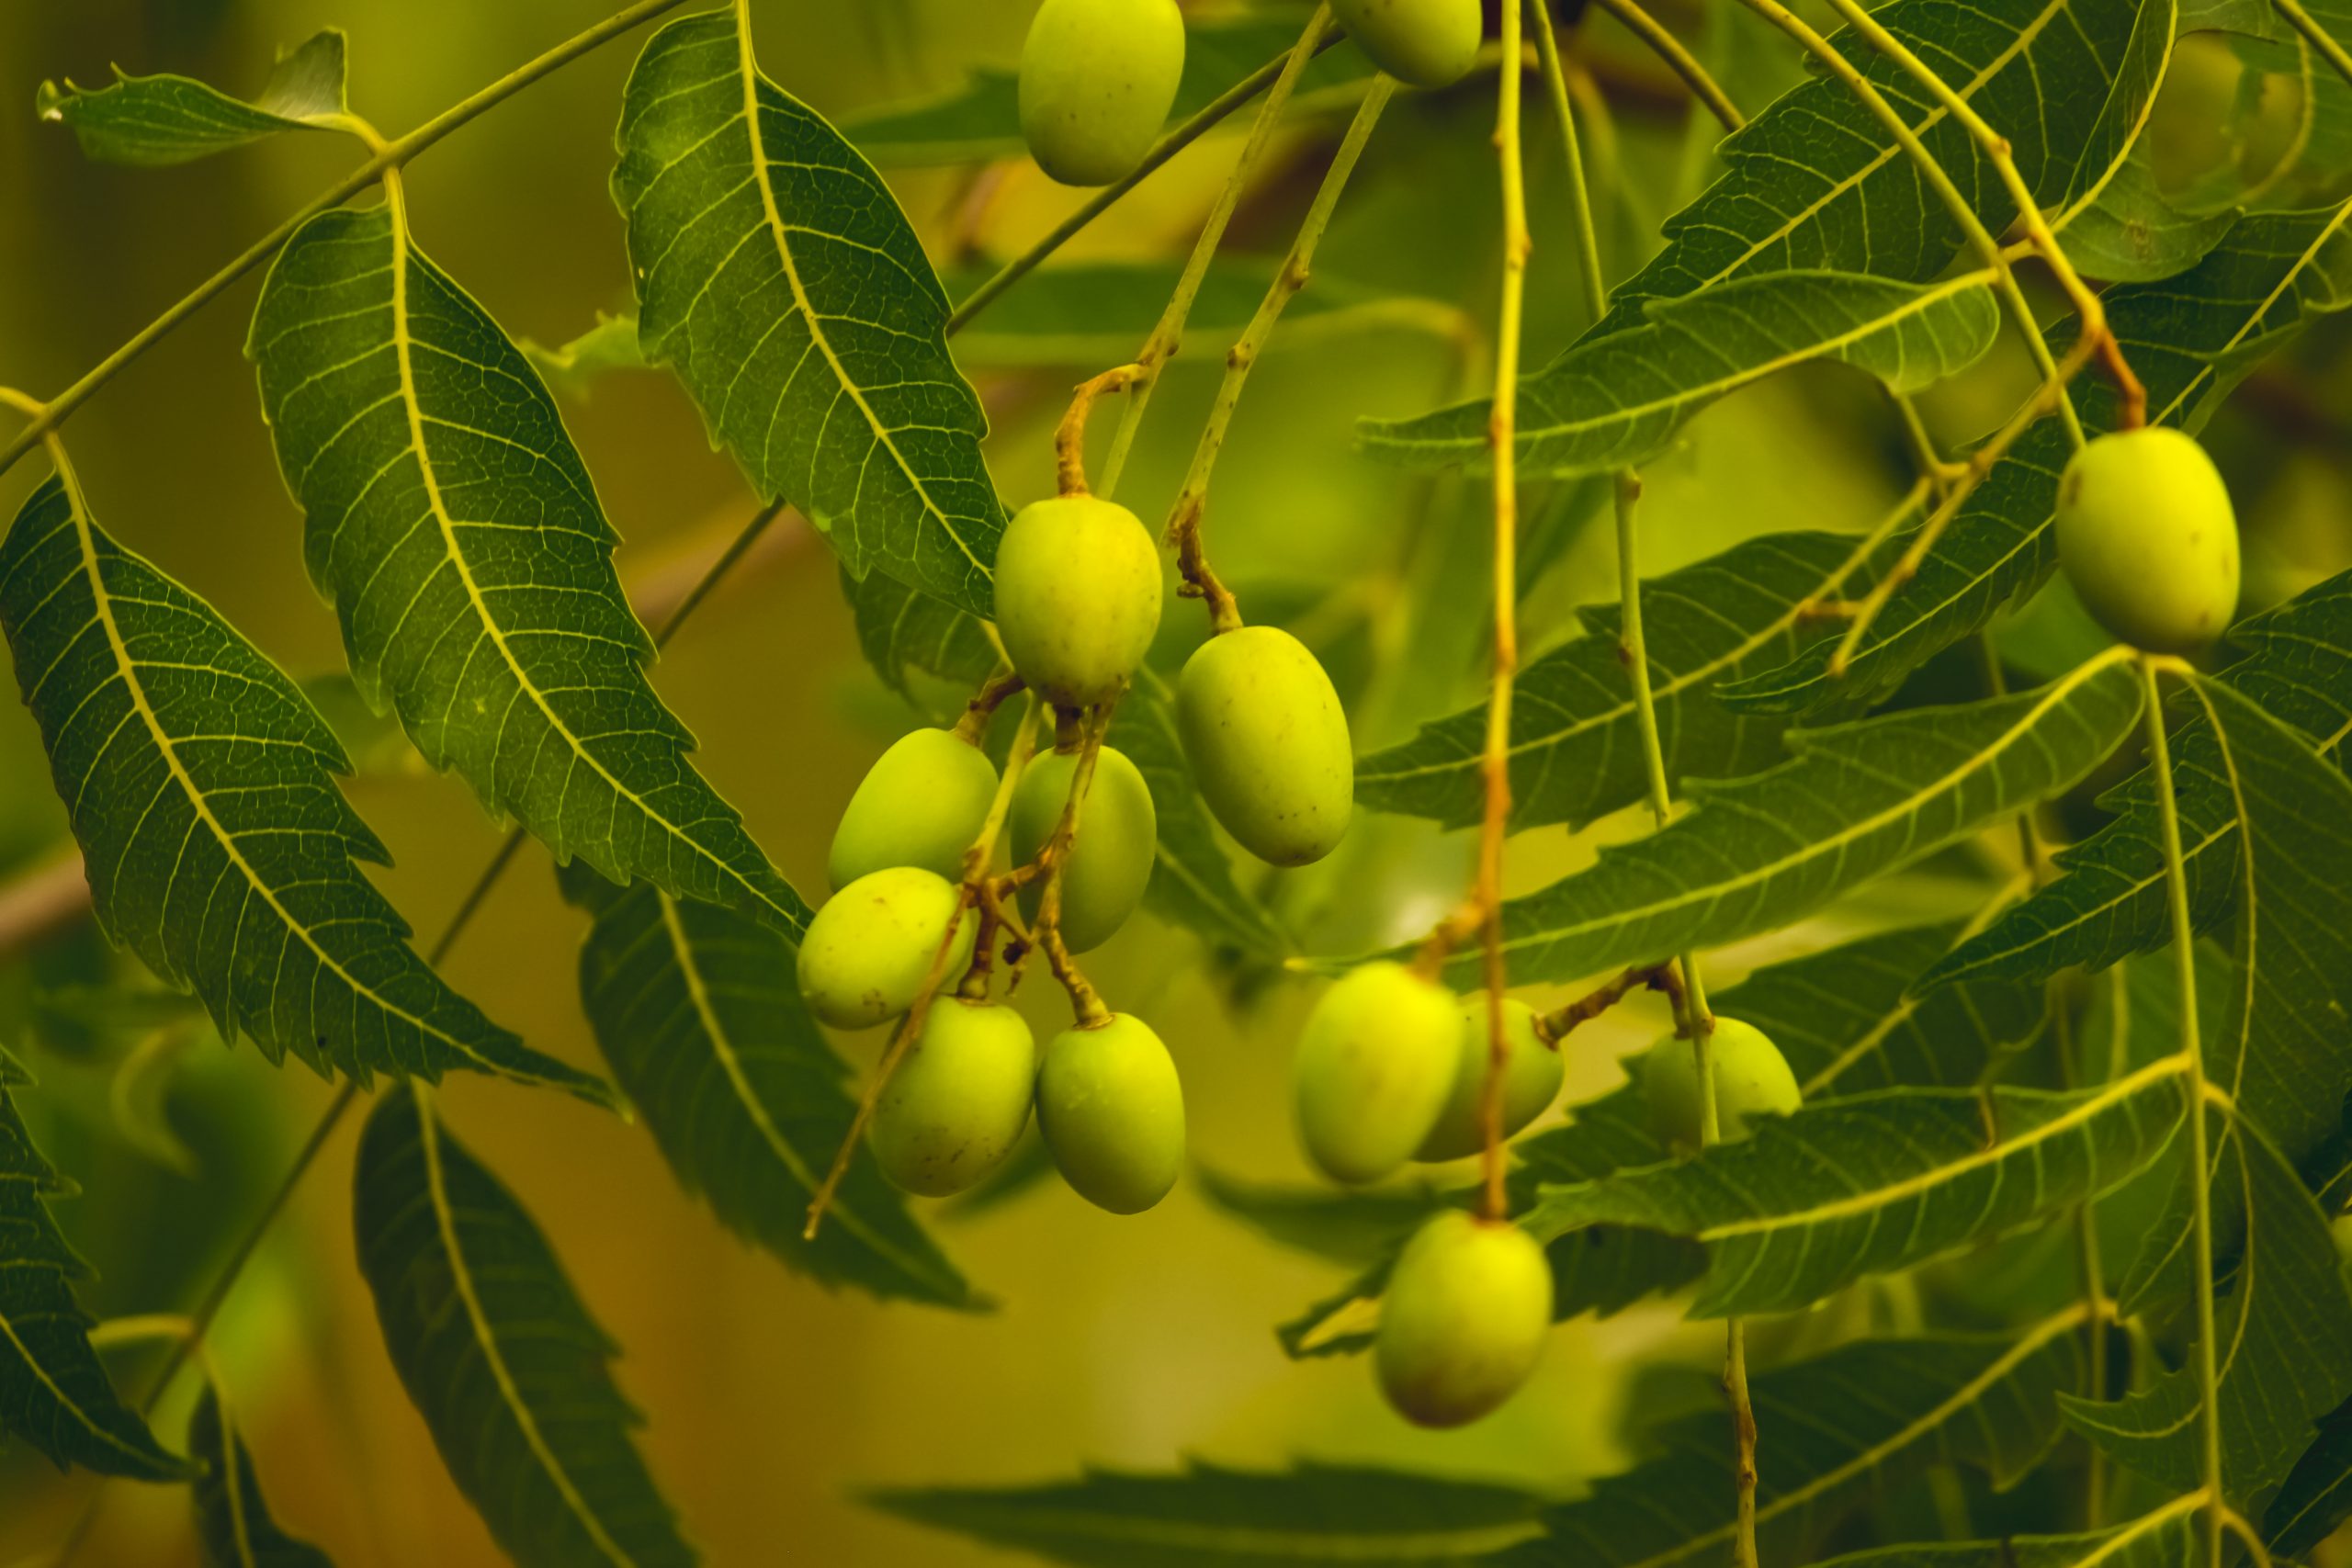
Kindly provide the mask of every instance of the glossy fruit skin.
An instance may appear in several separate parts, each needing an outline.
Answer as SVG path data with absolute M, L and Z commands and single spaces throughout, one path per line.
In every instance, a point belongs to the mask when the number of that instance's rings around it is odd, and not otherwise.
M 1157 817 L 1149 789 L 1139 770 L 1122 753 L 1107 745 L 1101 748 L 1088 795 L 1082 804 L 1077 840 L 1063 869 L 1060 931 L 1072 953 L 1091 951 L 1114 936 L 1140 904 L 1156 856 Z M 1079 759 L 1077 753 L 1052 753 L 1034 759 L 1016 785 L 1009 820 L 1015 863 L 1031 863 L 1054 830 L 1065 807 Z M 1034 921 L 1042 899 L 1042 884 L 1033 882 L 1021 892 L 1022 908 Z
M 1460 1210 L 1449 1210 L 1430 1219 L 1401 1252 L 1383 1294 L 1374 1356 L 1382 1390 L 1399 1414 L 1420 1427 L 1453 1427 L 1477 1419 L 1498 1406 L 1524 1383 L 1539 1359 L 1552 1318 L 1555 1283 L 1544 1248 L 1525 1232 L 1509 1223 L 1486 1221 Z
M 1312 1160 L 1333 1179 L 1349 1183 L 1375 1182 L 1401 1167 L 1430 1136 L 1453 1090 L 1460 1056 L 1460 1023 L 1455 998 L 1442 985 L 1421 978 L 1401 964 L 1382 961 L 1363 965 L 1338 979 L 1317 1002 L 1303 1030 L 1294 1066 L 1295 1108 L 1302 1145 Z
M 1352 811 L 1353 761 L 1347 717 L 1328 675 L 1307 648 L 1285 632 L 1268 626 L 1246 626 L 1211 638 L 1192 655 L 1180 677 L 1176 717 L 1187 757 L 1203 795 L 1220 822 L 1249 852 L 1275 865 L 1296 866 L 1322 859 L 1344 838 Z
M 835 830 L 829 860 L 829 879 L 836 891 L 869 873 L 902 865 L 921 867 L 952 882 L 960 879 L 962 855 L 980 832 L 998 784 L 997 772 L 984 752 L 945 729 L 922 728 L 900 738 L 877 759 L 856 788 Z
M 812 919 L 798 951 L 797 974 L 800 991 L 814 1015 L 835 1027 L 853 1030 L 873 1027 L 909 1010 L 929 971 L 942 936 L 961 905 L 960 889 L 934 873 L 917 867 L 893 867 L 858 878 L 829 899 Z M 952 987 L 970 961 L 978 927 L 974 911 L 962 910 L 956 942 L 944 970 L 944 984 Z
M 926 1017 L 922 1034 L 891 1077 L 868 1126 L 867 1142 L 886 1177 L 905 1191 L 940 1197 L 965 1190 L 992 1172 L 1013 1149 L 1028 1122 L 1035 1089 L 1036 1052 L 1033 1032 L 1018 1013 L 1004 1006 L 949 997 L 936 1000 Z
M 1078 186 L 1107 185 L 1132 173 L 1161 133 L 1178 89 L 1186 51 L 1182 17 L 1174 0 L 1043 0 L 1027 33 L 1019 72 L 1019 114 L 1023 137 L 1043 172 L 1060 183 Z
M 1483 1146 L 1483 1097 L 1489 1064 L 1489 1020 L 1487 996 L 1482 994 L 1462 999 L 1458 1007 L 1458 1056 L 1451 1092 L 1435 1125 L 1412 1156 L 1422 1162 L 1450 1161 L 1476 1153 Z M 1505 998 L 1502 1004 L 1507 1054 L 1503 1080 L 1503 1137 L 1510 1137 L 1547 1110 L 1559 1092 L 1566 1073 L 1561 1053 L 1544 1043 L 1535 1032 L 1535 1010 L 1517 999 Z
M 1016 513 L 1001 539 L 995 567 L 994 604 L 999 632 L 1015 668 L 1032 688 L 1058 706 L 1089 707 L 1114 695 L 1139 666 L 1157 629 L 1161 607 L 1161 565 L 1154 538 L 1134 513 L 1112 502 L 1086 495 L 1035 502 Z
M 1474 64 L 1483 34 L 1482 8 L 1477 0 L 1330 0 L 1335 18 L 1380 69 L 1408 85 L 1427 88 L 1444 87 L 1464 77 Z
M 2126 644 L 2158 653 L 2190 653 L 2209 646 L 2224 631 L 2237 610 L 2241 575 L 2239 535 L 2226 485 L 2196 439 L 2171 427 L 2154 426 L 2099 436 L 2075 454 L 2062 475 L 2054 530 L 2060 561 L 2083 603 L 2100 625 Z
M 1154 1032 L 1132 1015 L 1113 1014 L 1107 1022 L 1093 1028 L 1072 1028 L 1056 1036 L 1046 1048 L 1036 1083 L 1036 1107 L 1040 1128 L 1059 1171 L 1071 1188 L 1101 1208 L 1122 1215 L 1149 1210 L 1172 1189 L 1182 1171 L 1185 1154 L 1185 1119 L 1181 1081 L 1171 1056 Z
M 1754 1026 L 1735 1019 L 1717 1017 L 1711 1046 L 1721 1141 L 1735 1142 L 1746 1138 L 1756 1115 L 1792 1113 L 1802 1106 L 1802 1091 L 1784 1056 L 1768 1036 Z M 1695 1055 L 1691 1043 L 1669 1032 L 1652 1043 L 1641 1066 L 1641 1080 L 1655 1131 L 1662 1140 L 1679 1151 L 1695 1150 L 1701 1144 L 1702 1114 Z

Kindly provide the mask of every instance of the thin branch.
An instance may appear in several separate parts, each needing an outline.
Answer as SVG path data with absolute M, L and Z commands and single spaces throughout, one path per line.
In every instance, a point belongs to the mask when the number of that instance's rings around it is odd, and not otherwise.
M 1723 88 L 1680 41 L 1634 0 L 1599 0 L 1599 4 L 1651 50 L 1689 86 L 1696 99 L 1722 124 L 1726 132 L 1738 131 L 1747 121 Z M 1547 9 L 1544 31 L 1550 31 Z
M 2272 4 L 2280 15 L 2328 63 L 2348 84 L 2352 84 L 2352 56 L 2337 39 L 2315 20 L 2298 0 L 2272 0 Z

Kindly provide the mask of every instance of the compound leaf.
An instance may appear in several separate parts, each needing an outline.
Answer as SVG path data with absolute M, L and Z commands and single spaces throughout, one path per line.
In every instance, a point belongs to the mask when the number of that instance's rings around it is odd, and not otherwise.
M 2352 1515 L 2352 1404 L 2340 1406 L 2319 1423 L 2319 1437 L 2301 1456 L 2263 1516 L 2264 1534 L 2275 1554 L 2303 1559 Z
M 261 93 L 250 101 L 237 98 L 198 81 L 175 74 L 132 76 L 117 70 L 115 83 L 94 90 L 44 82 L 36 96 L 39 118 L 71 128 L 86 157 L 104 162 L 156 166 L 180 164 L 256 141 L 282 131 L 334 128 L 345 110 L 345 35 L 338 28 L 326 28 L 278 58 Z
M 986 623 L 960 608 L 913 589 L 878 571 L 859 579 L 843 568 L 840 574 L 842 592 L 851 607 L 861 649 L 882 682 L 928 717 L 944 724 L 960 714 L 969 697 L 996 668 L 1001 655 Z
M 324 1551 L 283 1531 L 270 1513 L 242 1434 L 236 1431 L 215 1390 L 208 1387 L 190 1419 L 189 1440 L 192 1455 L 204 1465 L 204 1472 L 191 1490 L 197 1533 L 206 1568 L 332 1568 L 332 1561 Z

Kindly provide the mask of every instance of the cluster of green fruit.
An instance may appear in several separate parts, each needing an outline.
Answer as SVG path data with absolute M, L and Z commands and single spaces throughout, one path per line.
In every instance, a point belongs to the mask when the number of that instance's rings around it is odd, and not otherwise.
M 1161 132 L 1183 75 L 1186 37 L 1177 0 L 1042 0 L 1026 38 L 1018 77 L 1019 114 L 1024 139 L 1040 168 L 1059 183 L 1097 186 L 1121 179 L 1136 169 Z M 1474 64 L 1484 28 L 1480 0 L 1330 0 L 1333 16 L 1380 69 L 1412 86 L 1441 87 L 1461 79 Z

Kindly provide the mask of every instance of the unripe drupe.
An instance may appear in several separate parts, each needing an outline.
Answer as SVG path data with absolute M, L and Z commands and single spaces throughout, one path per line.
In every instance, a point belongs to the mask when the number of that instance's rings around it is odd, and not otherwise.
M 1134 171 L 1162 131 L 1182 77 L 1186 45 L 1182 18 L 1175 0 L 1043 0 L 1026 35 L 1018 80 L 1019 116 L 1023 137 L 1040 167 L 1053 179 L 1068 185 L 1096 186 L 1113 183 Z
M 1140 664 L 1159 623 L 1162 570 L 1155 540 L 1136 514 L 1111 502 L 1083 495 L 1051 498 L 1026 505 L 1012 519 L 1000 541 L 994 570 L 994 615 L 1006 650 L 1020 675 L 1046 699 L 1059 706 L 1087 707 L 1113 696 Z
M 1451 1209 L 1430 1219 L 1400 1253 L 1383 1296 L 1374 1352 L 1381 1386 L 1391 1404 L 1406 1418 L 1424 1427 L 1452 1427 L 1475 1420 L 1498 1406 L 1523 1384 L 1538 1360 L 1552 1317 L 1554 1292 L 1551 1269 L 1542 1246 L 1518 1226 Z
M 1353 1183 L 1374 1182 L 1397 1168 L 1429 1138 L 1453 1090 L 1459 1057 L 1460 1022 L 1455 1000 L 1446 988 L 1396 963 L 1367 963 L 1341 977 L 1319 998 L 1302 1032 L 1294 1069 L 1296 1118 L 1303 1145 L 1312 1160 L 1334 1179 Z
M 1734 1019 L 1717 1017 L 1710 1045 L 1721 1142 L 1736 1142 L 1747 1136 L 1751 1118 L 1761 1114 L 1786 1115 L 1801 1108 L 1802 1092 L 1789 1064 L 1772 1041 L 1757 1027 Z M 1669 1032 L 1653 1043 L 1640 1066 L 1641 1080 L 1655 1131 L 1663 1142 L 1681 1151 L 1700 1147 L 1703 1120 L 1693 1043 Z
M 872 1027 L 910 1010 L 953 919 L 959 919 L 956 942 L 941 973 L 950 986 L 969 964 L 977 933 L 977 915 L 962 907 L 960 888 L 934 873 L 916 867 L 894 867 L 863 876 L 838 892 L 816 913 L 801 942 L 797 963 L 798 987 L 814 1015 L 844 1030 Z
M 868 874 L 896 866 L 918 866 L 951 881 L 960 879 L 962 856 L 981 830 L 999 781 L 994 766 L 981 750 L 946 729 L 922 728 L 902 737 L 877 759 L 851 798 L 833 836 L 828 869 L 831 885 L 837 890 Z
M 898 1187 L 920 1195 L 941 1196 L 966 1190 L 990 1173 L 1012 1152 L 1028 1121 L 1035 1088 L 1037 1052 L 1028 1024 L 1010 1007 L 948 997 L 936 1001 L 926 1016 L 922 1033 L 888 1083 L 868 1127 L 867 1141 L 884 1174 Z
M 1065 1181 L 1083 1197 L 1111 1213 L 1134 1213 L 1151 1208 L 1172 1189 L 1182 1171 L 1185 1149 L 1185 1121 L 1181 1082 L 1170 1055 L 1153 1031 L 1131 1015 L 1114 1014 L 1101 1025 L 1066 1030 L 1047 1043 L 1037 1078 L 1036 1107 L 1041 1133 Z
M 1402 83 L 1426 88 L 1444 87 L 1464 76 L 1475 62 L 1483 34 L 1483 15 L 1479 0 L 1330 0 L 1334 17 L 1376 66 Z
M 1111 939 L 1138 906 L 1148 882 L 1156 852 L 1157 818 L 1150 792 L 1139 770 L 1122 752 L 1104 745 L 1100 750 L 1089 792 L 1082 804 L 1077 840 L 1062 869 L 1060 931 L 1072 953 L 1086 952 Z M 1056 828 L 1067 803 L 1080 756 L 1056 752 L 1033 759 L 1015 788 L 1010 820 L 1013 853 L 1017 863 L 1032 863 Z M 1033 921 L 1042 902 L 1041 878 L 1022 889 L 1022 907 Z
M 1435 1125 L 1413 1157 L 1429 1163 L 1461 1158 L 1479 1150 L 1484 1144 L 1483 1106 L 1490 1056 L 1488 1004 L 1483 994 L 1463 999 L 1459 1007 L 1458 1055 L 1451 1094 Z M 1547 1110 L 1561 1089 L 1566 1068 L 1561 1055 L 1536 1033 L 1534 1010 L 1516 999 L 1506 998 L 1502 1003 L 1506 1053 L 1502 1088 L 1502 1136 L 1509 1138 Z
M 1336 847 L 1345 834 L 1352 809 L 1353 759 L 1346 716 L 1326 671 L 1302 642 L 1277 628 L 1254 625 L 1213 637 L 1190 657 L 1180 680 L 1176 713 L 1183 746 L 1202 795 L 1220 822 L 1249 852 L 1275 865 L 1299 865 L 1319 860 Z
M 2132 647 L 2161 653 L 2193 653 L 2219 638 L 2236 611 L 2240 583 L 2239 536 L 2233 511 L 2223 479 L 2198 441 L 2178 429 L 2154 426 L 2101 435 L 2075 455 L 2061 477 L 2054 530 L 2059 559 L 2086 609 L 2107 630 Z

